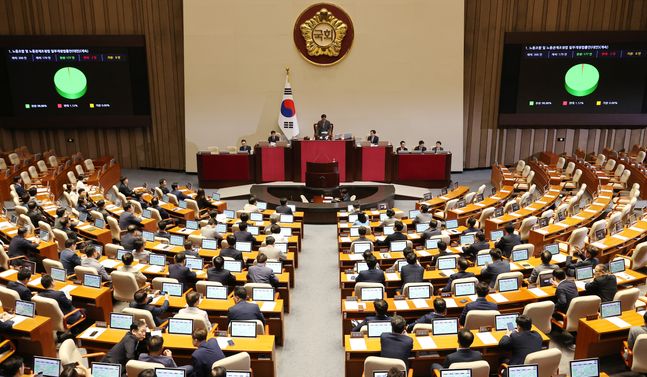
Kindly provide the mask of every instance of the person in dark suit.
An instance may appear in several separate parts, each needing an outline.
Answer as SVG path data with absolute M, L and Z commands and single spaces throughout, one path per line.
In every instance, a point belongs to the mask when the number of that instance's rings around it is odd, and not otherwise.
M 461 362 L 469 362 L 482 360 L 482 355 L 480 351 L 472 350 L 470 348 L 474 340 L 474 334 L 470 331 L 466 329 L 461 329 L 457 335 L 458 344 L 459 346 L 456 351 L 447 355 L 442 365 L 435 363 L 432 366 L 431 375 L 434 375 L 434 370 L 447 369 L 454 363 Z
M 507 224 L 504 229 L 504 236 L 495 243 L 495 247 L 500 249 L 505 257 L 509 258 L 512 250 L 514 246 L 521 244 L 521 240 L 519 236 L 514 233 L 514 224 Z
M 366 259 L 367 267 L 368 265 L 368 270 L 361 271 L 356 278 L 356 282 L 371 282 L 385 284 L 385 276 L 383 271 L 376 269 L 377 259 L 372 255 Z
M 485 233 L 478 231 L 475 236 L 475 241 L 472 245 L 462 247 L 462 250 L 466 257 L 470 259 L 475 259 L 479 251 L 489 249 L 490 247 L 489 242 L 486 241 Z
M 107 211 L 107 209 L 105 207 L 106 202 L 103 199 L 96 202 L 96 206 L 97 208 L 95 210 L 100 213 L 101 213 L 103 222 L 107 222 L 107 218 L 112 215 Z
M 585 295 L 596 295 L 600 297 L 603 303 L 604 302 L 612 301 L 618 289 L 617 286 L 617 279 L 614 275 L 610 273 L 606 264 L 597 264 L 594 269 L 594 279 L 590 282 L 585 284 Z
M 27 301 L 31 301 L 32 295 L 31 291 L 27 286 L 27 284 L 30 280 L 32 274 L 29 269 L 25 268 L 21 268 L 18 272 L 17 277 L 17 281 L 9 281 L 6 287 L 15 291 L 19 294 L 20 300 Z
M 443 151 L 444 151 L 441 141 L 436 141 L 435 146 L 431 148 L 431 152 L 434 153 L 439 153 Z
M 194 377 L 210 377 L 213 363 L 226 357 L 225 356 L 220 347 L 216 338 L 212 338 L 207 341 L 207 331 L 204 329 L 195 329 L 192 334 L 192 340 L 193 346 L 198 348 L 191 354 L 194 373 L 193 374 Z
M 60 262 L 62 263 L 67 275 L 71 275 L 74 274 L 74 267 L 81 265 L 81 260 L 80 256 L 76 252 L 76 242 L 72 239 L 67 239 L 65 242 L 65 247 L 60 253 Z
M 50 275 L 44 274 L 41 278 L 41 284 L 45 290 L 39 292 L 39 296 L 55 299 L 57 302 L 59 307 L 64 315 L 66 315 L 76 309 L 73 305 L 71 300 L 66 296 L 64 292 L 58 291 L 52 289 L 53 285 L 53 279 Z M 81 312 L 77 312 L 72 315 L 66 319 L 67 324 L 71 324 L 77 321 L 81 318 L 82 314 Z
M 320 120 L 315 125 L 315 139 L 328 139 L 332 136 L 331 134 L 333 126 L 331 122 L 327 120 L 326 114 L 322 114 Z
M 587 247 L 583 256 L 580 255 L 581 259 L 573 264 L 573 258 L 570 256 L 567 257 L 565 265 L 567 269 L 566 271 L 568 276 L 574 276 L 577 268 L 590 266 L 595 268 L 599 262 L 597 257 L 598 253 L 597 249 L 591 247 Z
M 448 245 L 447 244 L 447 243 L 441 240 L 442 241 L 438 241 L 437 246 L 439 252 L 437 256 L 438 257 L 453 255 L 453 253 L 447 250 Z
M 159 181 L 159 185 L 158 188 L 163 192 L 161 193 L 166 194 L 170 193 L 170 191 L 167 185 L 167 180 L 163 178 L 162 177 Z
M 484 282 L 480 282 L 476 288 L 477 297 L 476 301 L 471 302 L 465 305 L 463 310 L 459 319 L 459 324 L 464 325 L 468 313 L 472 310 L 497 310 L 498 308 L 497 304 L 486 300 L 486 296 L 488 295 L 489 291 L 489 286 Z
M 434 236 L 437 236 L 442 235 L 442 231 L 438 228 L 438 221 L 434 219 L 431 219 L 429 223 L 429 228 L 428 228 L 422 233 L 421 237 L 425 240 L 430 238 Z
M 391 333 L 385 332 L 381 334 L 380 339 L 381 351 L 380 356 L 389 358 L 400 359 L 409 367 L 409 359 L 413 346 L 413 339 L 405 334 L 406 323 L 403 317 L 396 315 L 391 318 L 392 331 Z
M 415 148 L 414 146 L 414 151 L 416 151 L 425 152 L 427 149 L 425 145 L 423 140 L 419 140 L 418 144 Z
M 185 264 L 186 264 L 186 256 L 183 252 L 176 254 L 174 258 L 175 262 L 174 264 L 169 265 L 169 278 L 173 278 L 177 279 L 179 283 L 183 284 L 183 291 L 185 291 L 193 285 L 195 284 L 196 278 L 196 273 L 188 268 Z
M 13 180 L 14 188 L 19 198 L 22 198 L 25 194 L 29 194 L 25 188 L 21 178 L 19 175 L 18 175 L 13 178 Z
M 476 220 L 475 218 L 470 217 L 467 221 L 468 228 L 464 230 L 461 234 L 463 235 L 471 233 L 476 233 L 480 231 L 480 229 L 475 226 L 477 221 Z
M 551 282 L 556 289 L 555 296 L 556 300 L 555 305 L 555 311 L 566 313 L 572 299 L 578 297 L 578 290 L 575 283 L 571 280 L 566 278 L 566 274 L 563 269 L 559 269 L 553 270 L 553 278 Z
M 407 240 L 408 239 L 406 235 L 402 232 L 404 229 L 404 224 L 400 221 L 399 220 L 395 222 L 394 227 L 394 233 L 387 235 L 383 243 L 384 244 L 388 246 L 393 241 L 403 240 Z
M 141 219 L 134 215 L 134 208 L 131 203 L 127 203 L 123 205 L 124 211 L 119 216 L 119 225 L 120 229 L 127 229 L 129 225 L 133 225 L 138 228 L 142 228 L 143 226 L 141 222 Z
M 190 197 L 186 195 L 181 191 L 179 189 L 179 185 L 177 182 L 173 182 L 171 186 L 171 191 L 170 193 L 176 196 L 177 200 L 180 201 L 188 199 L 190 199 Z
M 370 239 L 366 237 L 369 228 L 362 226 L 361 225 L 358 229 L 358 238 L 353 242 L 368 242 L 373 243 Z
M 540 258 L 542 263 L 533 269 L 529 278 L 529 282 L 533 284 L 537 283 L 537 280 L 540 272 L 549 271 L 559 268 L 559 266 L 549 263 L 552 259 L 552 254 L 548 251 L 544 251 L 540 254 Z
M 207 280 L 221 283 L 223 286 L 232 287 L 236 285 L 236 279 L 229 270 L 223 268 L 224 264 L 224 258 L 221 256 L 217 256 L 213 258 L 212 263 L 213 267 L 207 270 Z
M 241 139 L 241 144 L 239 148 L 239 152 L 245 152 L 249 154 L 251 154 L 251 150 L 252 150 L 251 146 L 247 145 L 247 143 L 245 139 Z
M 353 327 L 352 332 L 359 332 L 363 326 L 367 326 L 368 322 L 374 321 L 387 320 L 391 320 L 391 318 L 388 314 L 388 304 L 384 299 L 374 300 L 374 305 L 375 315 L 371 316 L 367 316 L 364 320 Z
M 27 215 L 30 219 L 34 227 L 38 227 L 40 221 L 46 221 L 45 218 L 40 211 L 36 202 L 34 201 L 29 201 L 27 205 L 28 207 Z
M 409 248 L 404 249 L 407 264 L 403 266 L 400 273 L 402 282 L 402 289 L 404 289 L 404 286 L 409 283 L 414 283 L 423 282 L 424 268 L 418 263 L 416 254 Z
M 121 228 L 122 230 L 126 230 L 126 233 L 121 236 L 120 242 L 122 247 L 126 250 L 134 250 L 134 243 L 136 239 L 141 239 L 141 233 L 136 225 L 132 224 L 125 228 Z
M 247 231 L 247 227 L 248 227 L 247 223 L 239 223 L 239 231 L 234 232 L 234 236 L 236 240 L 236 242 L 253 242 L 251 243 L 257 242 L 255 238 L 251 233 Z
M 130 307 L 132 308 L 145 310 L 151 312 L 156 326 L 158 326 L 163 322 L 162 315 L 168 311 L 169 307 L 168 293 L 164 296 L 164 301 L 161 306 L 152 305 L 153 298 L 148 296 L 145 290 L 138 290 L 134 295 L 134 301 L 130 302 Z
M 502 259 L 502 251 L 496 248 L 490 250 L 490 255 L 492 259 L 492 263 L 488 263 L 482 268 L 481 275 L 482 280 L 489 281 L 490 287 L 494 287 L 498 275 L 505 272 L 510 272 L 510 266 L 509 261 Z
M 513 331 L 507 331 L 505 335 L 499 340 L 499 347 L 503 349 L 512 351 L 508 364 L 511 365 L 519 365 L 524 364 L 526 356 L 531 353 L 539 351 L 542 349 L 542 337 L 536 331 L 532 330 L 532 319 L 525 315 L 521 315 L 516 318 L 517 328 Z
M 233 235 L 232 236 L 231 234 L 227 236 L 226 241 L 228 245 L 228 247 L 221 249 L 220 256 L 224 257 L 228 257 L 232 258 L 236 260 L 243 260 L 242 252 L 238 250 L 235 249 L 236 239 Z
M 16 236 L 13 237 L 10 242 L 7 254 L 11 258 L 19 257 L 23 256 L 28 258 L 33 256 L 35 254 L 39 254 L 38 245 L 26 239 L 25 236 L 27 233 L 27 228 L 22 226 L 18 228 Z M 15 265 L 21 261 L 19 260 L 12 261 L 12 265 Z
M 265 325 L 265 319 L 258 305 L 254 303 L 247 302 L 247 292 L 245 288 L 241 286 L 237 286 L 234 290 L 233 298 L 235 303 L 235 305 L 229 308 L 227 316 L 229 321 L 236 320 L 259 320 Z
M 461 257 L 457 262 L 457 266 L 459 271 L 450 275 L 448 279 L 448 284 L 440 290 L 443 292 L 450 292 L 451 288 L 452 282 L 458 279 L 473 277 L 476 276 L 472 273 L 466 271 L 469 265 L 466 259 Z
M 405 151 L 405 152 L 409 150 L 408 149 L 404 140 L 402 140 L 399 145 L 401 145 L 396 149 L 396 153 L 399 153 Z
M 447 314 L 447 307 L 444 298 L 436 297 L 433 302 L 434 310 L 422 316 L 411 323 L 407 327 L 407 332 L 412 332 L 416 324 L 422 323 L 427 324 L 431 324 L 434 319 L 445 318 Z
M 164 208 L 160 206 L 159 201 L 159 199 L 155 197 L 154 196 L 151 200 L 151 204 L 150 206 L 158 211 L 162 220 L 167 220 L 170 218 L 170 214 Z
M 129 199 L 134 198 L 138 200 L 140 195 L 132 190 L 129 186 L 129 181 L 127 177 L 123 176 L 120 179 L 120 183 L 117 190 Z M 122 205 L 124 204 L 126 203 L 122 203 Z
M 276 143 L 280 141 L 280 136 L 275 132 L 277 131 L 272 130 L 270 133 L 270 135 L 267 140 L 268 140 L 269 143 Z
M 379 136 L 377 136 L 376 131 L 377 130 L 371 129 L 369 135 L 367 138 L 367 142 L 368 141 L 373 145 L 377 145 L 379 141 Z
M 278 287 L 279 281 L 272 269 L 266 266 L 267 259 L 267 255 L 262 253 L 258 253 L 256 260 L 256 264 L 249 267 L 247 275 L 247 281 L 254 283 L 259 283 L 270 284 L 274 287 Z
M 292 209 L 288 206 L 287 205 L 287 198 L 282 197 L 284 198 L 280 198 L 280 205 L 275 208 L 276 213 L 292 215 L 293 214 Z
M 145 321 L 135 321 L 130 327 L 129 332 L 125 334 L 121 341 L 113 346 L 103 358 L 102 362 L 118 364 L 122 365 L 122 376 L 126 376 L 126 370 L 125 365 L 130 360 L 137 360 L 139 355 L 138 348 L 139 343 L 143 341 L 146 337 L 147 332 L 147 327 Z

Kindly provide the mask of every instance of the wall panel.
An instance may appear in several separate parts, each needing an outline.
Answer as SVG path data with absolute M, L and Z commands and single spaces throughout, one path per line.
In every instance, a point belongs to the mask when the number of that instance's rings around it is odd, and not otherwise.
M 94 129 L 40 130 L 0 129 L 0 150 L 8 150 L 23 145 L 36 152 L 52 148 L 60 155 L 67 155 L 80 151 L 87 156 L 114 155 L 124 167 L 150 167 L 166 169 L 184 169 L 184 116 L 183 31 L 182 0 L 0 0 L 0 35 L 56 35 L 137 34 L 146 36 L 152 121 L 152 127 L 145 129 Z M 73 143 L 65 142 L 68 137 L 75 138 Z
M 578 146 L 585 146 L 587 152 L 610 146 L 617 148 L 630 148 L 634 143 L 645 143 L 643 130 L 582 130 L 578 132 L 571 130 L 535 129 L 533 142 L 529 130 L 497 129 L 498 104 L 504 32 L 553 31 L 600 31 L 647 30 L 647 0 L 465 0 L 464 130 L 465 140 L 464 160 L 465 168 L 487 167 L 496 162 L 514 163 L 515 155 L 525 159 L 534 153 L 545 150 L 573 153 Z M 518 132 L 522 133 L 522 143 L 515 144 Z M 566 142 L 556 142 L 557 137 L 567 137 Z

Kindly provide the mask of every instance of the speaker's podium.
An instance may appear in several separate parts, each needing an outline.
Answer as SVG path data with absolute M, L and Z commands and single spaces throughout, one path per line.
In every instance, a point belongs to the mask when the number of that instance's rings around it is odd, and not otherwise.
M 315 162 L 306 162 L 306 186 L 309 188 L 326 189 L 338 187 L 340 182 L 339 171 L 339 166 L 337 161 L 323 163 Z

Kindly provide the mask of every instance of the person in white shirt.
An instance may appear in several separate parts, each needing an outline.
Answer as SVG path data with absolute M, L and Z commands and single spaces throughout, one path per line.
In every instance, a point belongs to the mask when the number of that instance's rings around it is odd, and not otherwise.
M 245 212 L 260 212 L 259 208 L 256 205 L 256 198 L 253 196 L 251 196 L 248 201 L 248 203 L 244 205 L 243 210 Z
M 137 238 L 133 243 L 134 249 L 132 253 L 133 256 L 135 260 L 136 260 L 140 263 L 148 263 L 149 255 L 150 255 L 150 251 L 146 250 L 145 247 L 145 243 L 143 239 L 139 238 Z
M 265 240 L 266 246 L 260 248 L 258 252 L 265 254 L 268 259 L 279 261 L 287 260 L 287 256 L 279 249 L 274 246 L 275 240 L 274 236 L 268 236 Z
M 288 238 L 280 234 L 281 232 L 281 227 L 277 224 L 273 224 L 270 230 L 273 238 L 274 236 L 275 242 L 276 243 L 286 243 L 288 242 Z
M 119 267 L 118 271 L 131 273 L 135 278 L 138 284 L 139 288 L 143 288 L 146 284 L 147 280 L 146 276 L 132 265 L 134 258 L 132 253 L 126 252 L 122 257 L 123 266 Z
M 207 326 L 206 330 L 210 331 L 212 327 L 207 312 L 201 309 L 197 308 L 200 300 L 200 294 L 195 291 L 191 291 L 185 295 L 185 299 L 187 303 L 187 307 L 179 310 L 177 315 L 182 315 L 186 314 L 202 316 Z

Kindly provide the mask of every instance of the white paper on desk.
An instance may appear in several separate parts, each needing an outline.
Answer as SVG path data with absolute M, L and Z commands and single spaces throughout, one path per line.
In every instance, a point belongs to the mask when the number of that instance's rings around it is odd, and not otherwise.
M 41 277 L 39 277 L 32 280 L 28 283 L 28 285 L 33 286 L 38 286 L 41 282 Z
M 7 278 L 15 274 L 17 274 L 18 271 L 17 270 L 13 270 L 9 269 L 11 270 L 7 270 L 0 273 L 0 277 Z
M 138 264 L 130 267 L 134 270 L 137 271 L 139 271 L 146 267 L 148 265 L 141 263 Z
M 624 242 L 628 241 L 630 238 L 623 236 L 619 234 L 616 234 L 612 236 L 612 237 L 620 240 Z
M 586 218 L 576 215 L 571 217 L 574 219 L 579 220 L 581 221 L 585 219 Z
M 575 281 L 576 287 L 579 289 L 585 289 L 585 285 L 586 283 L 582 281 Z
M 399 278 L 398 274 L 396 273 L 386 273 L 386 280 L 398 280 Z
M 263 302 L 261 306 L 261 311 L 273 311 L 276 305 L 276 302 L 272 301 L 266 301 L 268 302 Z
M 624 272 L 619 272 L 621 273 L 615 273 L 614 275 L 622 280 L 632 280 L 633 278 L 632 276 Z
M 349 237 L 340 237 L 340 241 L 343 243 L 349 243 L 351 242 L 351 238 Z
M 510 270 L 514 271 L 515 270 L 521 270 L 522 268 L 521 266 L 514 262 L 510 262 L 509 264 L 510 266 Z
M 556 254 L 552 256 L 552 260 L 556 262 L 557 263 L 562 263 L 566 261 L 566 256 L 562 254 Z
M 498 342 L 490 332 L 477 332 L 476 335 L 481 341 L 482 343 L 486 345 L 493 344 L 498 344 Z
M 491 221 L 498 224 L 502 222 L 504 220 L 497 218 L 491 218 Z
M 494 294 L 490 294 L 489 296 L 498 303 L 503 302 L 507 302 L 508 300 L 506 297 L 499 293 L 492 293 Z
M 537 231 L 535 232 L 545 235 L 548 233 L 546 230 L 542 229 L 536 229 L 533 231 Z
M 447 277 L 448 277 L 455 273 L 455 270 L 453 269 L 448 269 L 444 270 L 439 270 L 439 273 Z
M 555 223 L 553 224 L 562 228 L 566 228 L 570 226 L 569 225 L 564 223 L 560 223 L 562 222 L 559 223 Z
M 599 242 L 595 242 L 592 244 L 591 245 L 599 249 L 603 249 L 607 247 L 606 246 L 603 242 L 597 241 Z
M 394 304 L 397 310 L 405 310 L 409 309 L 409 306 L 407 301 L 405 300 L 394 300 Z
M 106 259 L 102 261 L 101 260 L 100 264 L 105 267 L 108 268 L 113 268 L 120 262 L 115 260 L 110 259 Z
M 356 301 L 344 301 L 345 306 L 344 304 L 346 310 L 354 310 L 352 311 L 358 310 L 358 302 Z
M 593 209 L 592 209 L 588 208 L 590 209 L 585 209 L 584 212 L 595 214 L 597 213 L 597 211 Z
M 356 261 L 363 260 L 363 255 L 361 254 L 349 254 L 348 257 L 351 260 Z
M 607 321 L 611 323 L 620 328 L 626 328 L 631 327 L 631 324 L 628 323 L 619 317 L 609 317 L 611 318 L 606 318 Z
M 227 220 L 227 218 L 225 214 L 223 213 L 216 215 L 216 221 L 220 223 L 225 223 Z M 160 201 L 160 205 L 162 204 Z
M 146 272 L 157 273 L 161 272 L 164 267 L 162 266 L 156 266 L 150 265 L 146 268 Z
M 150 335 L 153 336 L 161 336 L 159 337 L 163 336 L 163 334 L 162 330 L 154 330 L 150 332 Z
M 478 297 L 477 295 L 469 295 L 471 296 L 466 296 L 472 301 L 476 301 Z
M 434 341 L 430 336 L 419 336 L 421 337 L 416 337 L 416 338 L 422 349 L 435 349 L 438 347 L 437 346 Z
M 424 250 L 419 250 L 418 253 L 418 255 L 422 257 L 423 256 L 428 256 L 431 254 Z
M 366 343 L 364 338 L 350 338 L 349 341 L 351 350 L 358 351 L 362 351 L 367 349 Z
M 540 288 L 532 288 L 528 290 L 534 295 L 538 297 L 544 297 L 549 295 L 545 292 L 545 291 Z
M 13 326 L 14 326 L 31 317 L 22 316 L 18 315 L 16 315 L 10 320 L 14 322 Z
M 440 196 L 439 198 L 443 200 L 448 200 L 449 198 L 445 196 Z
M 523 215 L 516 213 L 510 213 L 510 217 L 511 216 L 515 218 L 521 217 Z
M 454 308 L 458 306 L 457 305 L 456 301 L 452 298 L 443 298 L 446 304 L 446 307 L 450 308 Z
M 415 300 L 411 300 L 416 308 L 428 308 L 429 306 L 426 301 L 425 299 L 413 299 Z
M 158 296 L 158 297 L 153 299 L 152 304 L 162 304 L 164 302 L 165 298 L 165 296 L 163 295 Z
M 264 221 L 258 221 L 254 223 L 256 224 L 254 225 L 258 226 L 262 226 L 264 225 Z
M 17 229 L 14 229 L 7 231 L 7 234 L 13 237 L 13 236 L 17 234 L 18 230 Z
M 232 339 L 228 337 L 216 337 L 216 339 L 220 348 L 222 349 L 226 349 L 229 345 L 228 342 Z
M 0 222 L 0 229 L 10 228 L 14 226 L 14 225 L 9 222 L 5 221 L 4 222 Z
M 89 224 L 85 224 L 81 226 L 77 226 L 78 229 L 84 230 L 92 227 L 94 225 Z
M 547 202 L 543 201 L 537 201 L 536 203 L 543 205 L 547 204 Z
M 341 228 L 349 228 L 350 226 L 350 224 L 348 223 L 340 223 L 339 226 Z
M 79 336 L 80 338 L 91 339 L 95 339 L 99 337 L 103 332 L 105 332 L 106 328 L 100 327 L 90 327 L 80 335 Z M 94 334 L 95 335 L 91 336 L 90 336 L 93 332 Z
M 464 211 L 460 209 L 459 209 L 455 209 L 453 210 L 455 213 L 462 214 Z

